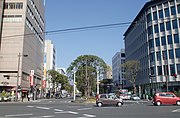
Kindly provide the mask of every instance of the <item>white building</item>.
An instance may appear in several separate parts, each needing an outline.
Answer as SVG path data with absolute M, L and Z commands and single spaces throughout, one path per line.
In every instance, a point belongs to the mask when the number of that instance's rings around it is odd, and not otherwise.
M 55 70 L 56 51 L 55 47 L 52 41 L 50 40 L 45 40 L 44 56 L 44 77 L 43 81 L 44 85 L 44 88 L 46 88 L 46 93 L 50 88 L 50 84 L 51 86 L 50 82 L 51 78 L 47 73 L 48 70 Z
M 126 80 L 124 78 L 124 70 L 122 66 L 120 65 L 124 63 L 125 63 L 125 50 L 123 49 L 121 49 L 121 51 L 116 53 L 113 57 L 112 60 L 112 74 L 113 82 L 114 82 L 117 87 L 118 85 L 118 88 L 124 88 L 122 87 L 126 85 Z

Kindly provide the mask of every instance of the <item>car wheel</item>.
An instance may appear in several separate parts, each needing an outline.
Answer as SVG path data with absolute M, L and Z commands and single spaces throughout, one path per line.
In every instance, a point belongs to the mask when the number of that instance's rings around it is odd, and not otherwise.
M 100 101 L 98 104 L 97 102 L 97 106 L 100 107 L 103 105 Z
M 161 105 L 161 102 L 159 101 L 157 101 L 156 105 L 159 106 Z
M 180 101 L 178 101 L 177 100 L 176 105 L 180 106 Z
M 123 105 L 121 102 L 118 102 L 117 105 L 119 107 Z

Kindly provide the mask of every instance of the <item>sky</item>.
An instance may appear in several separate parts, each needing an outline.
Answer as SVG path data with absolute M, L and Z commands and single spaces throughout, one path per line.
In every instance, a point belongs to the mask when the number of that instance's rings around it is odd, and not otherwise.
M 45 6 L 46 28 L 46 32 L 51 31 L 62 30 L 66 29 L 87 27 L 91 26 L 95 26 L 120 23 L 132 22 L 144 5 L 148 0 L 46 0 Z M 129 26 L 128 24 L 124 26 L 108 27 L 91 29 L 63 32 L 50 33 L 46 35 L 46 39 L 52 40 L 56 50 L 56 67 L 68 68 L 73 61 L 79 56 L 84 55 L 94 55 L 99 57 L 105 61 L 108 65 L 112 66 L 112 57 L 124 47 L 123 35 Z

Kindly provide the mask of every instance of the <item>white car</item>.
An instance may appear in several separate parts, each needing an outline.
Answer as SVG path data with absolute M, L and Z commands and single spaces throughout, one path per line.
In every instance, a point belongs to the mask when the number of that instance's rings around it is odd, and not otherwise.
M 131 98 L 131 100 L 135 100 L 136 101 L 140 100 L 140 97 L 136 95 L 132 95 Z

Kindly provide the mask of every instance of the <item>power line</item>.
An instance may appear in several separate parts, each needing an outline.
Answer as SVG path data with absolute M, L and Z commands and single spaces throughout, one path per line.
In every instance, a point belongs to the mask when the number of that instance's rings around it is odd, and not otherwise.
M 123 26 L 131 24 L 133 22 L 125 22 L 121 23 L 108 24 L 98 25 L 97 25 L 82 27 L 69 28 L 65 29 L 53 30 L 40 33 L 40 32 L 36 34 L 41 35 L 43 34 L 48 35 L 53 33 L 57 33 L 62 32 L 62 33 L 75 31 L 79 31 L 92 30 L 97 30 L 107 28 L 112 28 L 116 26 L 120 27 L 118 26 Z M 35 35 L 35 33 L 30 33 L 26 34 L 21 34 L 17 35 L 5 36 L 1 38 L 11 38 L 25 36 Z

